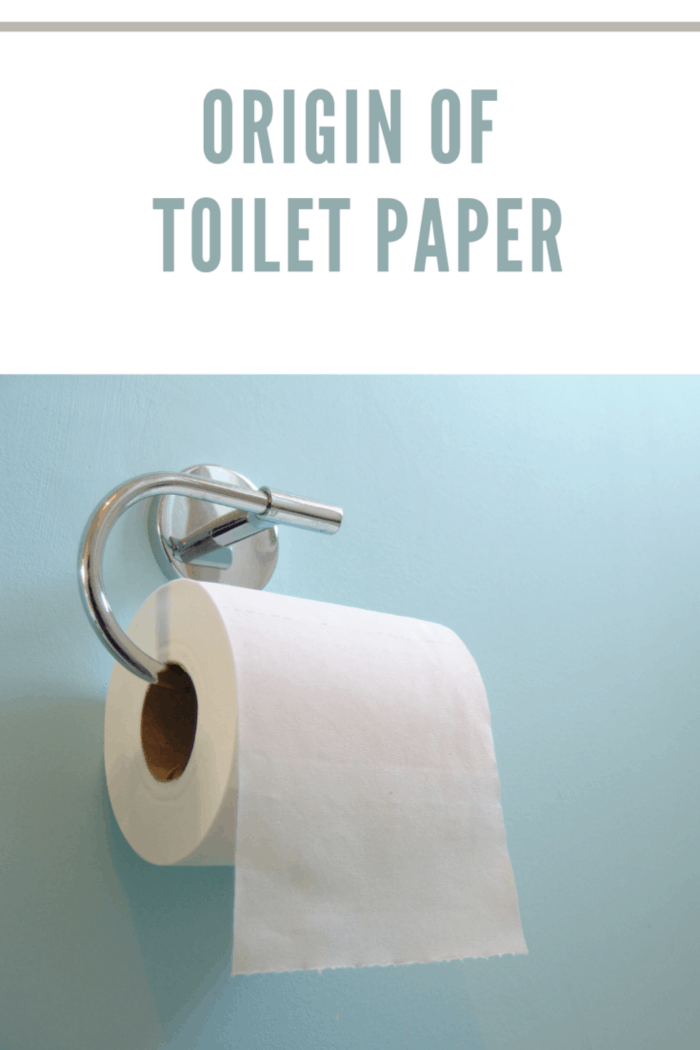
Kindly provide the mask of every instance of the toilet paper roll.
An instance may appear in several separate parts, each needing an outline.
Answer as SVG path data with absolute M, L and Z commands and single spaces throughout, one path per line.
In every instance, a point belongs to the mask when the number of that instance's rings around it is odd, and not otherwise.
M 506 845 L 487 700 L 478 669 L 464 644 L 449 629 L 417 620 L 239 588 L 180 580 L 160 588 L 139 610 L 128 632 L 140 647 L 188 673 L 174 671 L 160 687 L 152 687 L 116 664 L 106 703 L 105 761 L 110 800 L 124 836 L 141 856 L 154 864 L 235 865 L 233 974 L 420 962 L 525 952 L 514 881 Z

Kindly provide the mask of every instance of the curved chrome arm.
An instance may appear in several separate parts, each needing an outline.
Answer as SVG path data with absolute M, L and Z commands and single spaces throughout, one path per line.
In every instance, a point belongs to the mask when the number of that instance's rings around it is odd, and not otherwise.
M 175 495 L 200 499 L 247 512 L 259 520 L 269 520 L 270 526 L 281 523 L 328 532 L 336 532 L 342 522 L 342 511 L 338 508 L 269 490 L 247 490 L 207 478 L 173 473 L 155 473 L 134 478 L 114 490 L 97 509 L 87 527 L 81 543 L 79 571 L 82 598 L 91 623 L 101 641 L 125 667 L 147 681 L 154 683 L 165 666 L 133 643 L 118 625 L 103 590 L 102 561 L 105 544 L 110 530 L 121 514 L 141 500 L 154 496 Z

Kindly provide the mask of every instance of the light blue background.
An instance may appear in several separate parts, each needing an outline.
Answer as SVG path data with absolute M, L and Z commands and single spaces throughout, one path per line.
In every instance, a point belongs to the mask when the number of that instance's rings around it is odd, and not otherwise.
M 266 1050 L 694 1050 L 700 1045 L 698 981 L 698 715 L 700 604 L 700 382 L 697 378 L 375 377 L 19 377 L 0 380 L 2 495 L 2 698 L 0 709 L 0 1045 L 3 1050 L 184 1050 L 219 1047 Z M 102 705 L 112 662 L 92 633 L 79 602 L 75 562 L 80 534 L 96 503 L 112 488 L 133 475 L 210 461 L 231 466 L 262 484 L 343 505 L 347 518 L 335 538 L 285 530 L 280 565 L 271 590 L 439 621 L 458 631 L 477 659 L 489 693 L 508 838 L 530 955 L 441 964 L 229 978 L 233 875 L 229 869 L 158 869 L 137 858 L 109 814 L 101 757 Z M 135 509 L 118 527 L 109 552 L 107 591 L 124 623 L 161 579 L 146 542 L 143 509 Z

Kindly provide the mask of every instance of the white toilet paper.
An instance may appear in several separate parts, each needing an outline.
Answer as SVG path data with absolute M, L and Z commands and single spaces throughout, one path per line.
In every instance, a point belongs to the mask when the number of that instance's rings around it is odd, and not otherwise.
M 141 717 L 148 684 L 116 664 L 107 696 L 105 731 L 106 775 L 114 813 L 127 839 L 142 857 L 156 864 L 235 864 L 233 974 L 433 961 L 527 951 L 521 930 L 515 885 L 507 851 L 487 701 L 478 669 L 463 643 L 447 628 L 411 619 L 233 587 L 179 580 L 162 587 L 141 607 L 128 631 L 135 642 L 164 662 L 179 664 L 190 674 L 197 693 L 197 724 L 191 756 L 179 779 L 159 782 L 148 769 L 142 745 Z

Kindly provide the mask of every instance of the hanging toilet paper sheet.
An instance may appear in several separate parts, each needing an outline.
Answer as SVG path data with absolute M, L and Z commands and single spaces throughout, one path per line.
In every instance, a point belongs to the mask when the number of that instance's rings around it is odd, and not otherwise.
M 233 587 L 179 580 L 162 587 L 144 603 L 128 633 L 146 651 L 187 671 L 195 691 L 151 687 L 117 664 L 113 671 L 106 704 L 105 757 L 108 788 L 115 815 L 128 841 L 143 858 L 156 864 L 235 865 L 233 974 L 424 962 L 526 952 L 505 836 L 487 700 L 477 666 L 463 643 L 448 628 L 412 619 Z

